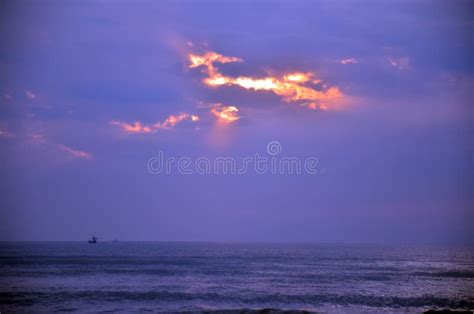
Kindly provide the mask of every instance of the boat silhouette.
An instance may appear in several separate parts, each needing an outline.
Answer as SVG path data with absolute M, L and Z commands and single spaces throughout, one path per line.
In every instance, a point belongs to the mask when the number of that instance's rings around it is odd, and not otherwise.
M 91 240 L 88 240 L 88 243 L 95 244 L 97 243 L 98 238 L 94 236 L 93 236 Z

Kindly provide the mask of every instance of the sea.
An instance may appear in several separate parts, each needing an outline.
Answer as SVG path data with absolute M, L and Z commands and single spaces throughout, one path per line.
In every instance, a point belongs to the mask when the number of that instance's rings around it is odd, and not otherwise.
M 146 312 L 258 312 L 301 311 L 331 313 L 419 313 L 430 310 L 474 310 L 474 251 L 470 248 L 454 248 L 366 245 L 234 243 L 127 242 L 101 242 L 91 244 L 85 242 L 0 242 L 0 312 Z

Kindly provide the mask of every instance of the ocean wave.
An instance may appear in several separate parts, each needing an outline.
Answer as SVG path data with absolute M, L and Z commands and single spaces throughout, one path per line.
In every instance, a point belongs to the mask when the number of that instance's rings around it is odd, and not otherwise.
M 413 275 L 416 276 L 441 277 L 442 279 L 443 277 L 450 278 L 474 278 L 474 271 L 464 270 L 448 270 L 450 271 L 429 272 L 414 272 Z
M 176 276 L 193 273 L 193 275 L 218 276 L 225 275 L 240 276 L 251 275 L 252 273 L 239 270 L 219 269 L 204 269 L 184 267 L 152 267 L 158 265 L 146 265 L 149 267 L 135 267 L 137 265 L 123 264 L 121 265 L 84 265 L 84 267 L 76 267 L 52 265 L 48 265 L 48 267 L 41 268 L 37 266 L 33 267 L 13 268 L 4 268 L 0 274 L 0 278 L 39 277 L 51 276 L 58 277 L 78 277 L 104 275 L 137 275 L 160 276 Z
M 26 256 L 18 257 L 2 256 L 0 260 L 0 265 L 5 266 L 34 265 L 116 265 L 166 265 L 189 266 L 194 266 L 200 264 L 205 264 L 206 260 L 203 258 L 185 258 L 155 257 L 151 258 L 143 257 L 120 257 L 98 256 Z
M 14 304 L 22 306 L 30 306 L 38 303 L 59 302 L 75 300 L 110 302 L 124 301 L 167 302 L 176 302 L 197 301 L 245 304 L 255 306 L 271 304 L 305 304 L 314 306 L 326 304 L 331 304 L 344 306 L 359 305 L 374 307 L 402 308 L 419 307 L 433 307 L 457 309 L 474 309 L 474 298 L 458 299 L 453 299 L 429 296 L 415 297 L 395 297 L 371 295 L 309 295 L 303 294 L 299 295 L 277 294 L 251 295 L 230 295 L 214 293 L 194 293 L 159 291 L 134 292 L 128 291 L 89 291 L 67 292 L 36 292 L 0 292 L 0 304 Z

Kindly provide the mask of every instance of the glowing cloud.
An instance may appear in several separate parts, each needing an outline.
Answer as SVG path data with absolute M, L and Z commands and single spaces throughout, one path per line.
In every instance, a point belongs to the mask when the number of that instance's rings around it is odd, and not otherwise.
M 188 120 L 195 122 L 199 121 L 199 116 L 195 115 L 191 115 L 187 113 L 182 112 L 176 115 L 170 115 L 162 122 L 157 122 L 153 124 L 149 125 L 142 124 L 141 122 L 137 121 L 133 123 L 130 123 L 112 120 L 109 124 L 118 126 L 124 131 L 128 133 L 151 133 L 156 131 L 160 129 L 169 129 L 173 127 L 179 123 L 183 121 Z
M 197 120 L 193 120 L 192 116 L 186 113 L 180 113 L 177 115 L 171 115 L 162 123 L 156 123 L 152 126 L 156 129 L 167 129 L 174 126 L 184 120 L 192 119 L 190 120 L 195 121 Z
M 89 160 L 93 158 L 92 154 L 89 153 L 84 151 L 78 150 L 73 149 L 65 145 L 59 144 L 58 146 L 65 152 L 67 153 L 74 158 L 85 159 Z
M 124 122 L 116 121 L 111 121 L 110 124 L 112 125 L 116 125 L 120 127 L 125 131 L 129 133 L 148 133 L 152 132 L 152 131 L 151 127 L 142 125 L 141 122 L 137 121 L 132 124 Z
M 238 114 L 239 109 L 237 107 L 233 106 L 223 106 L 223 105 L 219 103 L 214 105 L 213 105 L 210 111 L 216 117 L 217 117 L 219 122 L 227 123 L 231 123 L 236 121 L 240 119 L 240 117 Z
M 321 90 L 316 89 L 316 85 L 322 82 L 317 79 L 313 79 L 314 74 L 310 72 L 305 73 L 301 72 L 289 73 L 282 76 L 269 76 L 261 78 L 257 78 L 244 76 L 234 77 L 226 76 L 219 72 L 214 63 L 219 63 L 242 62 L 242 59 L 234 57 L 229 57 L 213 52 L 208 52 L 202 55 L 189 54 L 190 68 L 204 67 L 202 72 L 209 76 L 203 80 L 205 84 L 212 87 L 227 86 L 238 86 L 250 90 L 259 91 L 263 90 L 270 91 L 281 97 L 287 102 L 305 101 L 318 102 L 327 102 L 343 96 L 338 87 L 331 87 L 327 88 L 323 85 Z
M 189 54 L 189 59 L 191 63 L 189 67 L 192 68 L 203 66 L 207 67 L 207 74 L 211 77 L 220 76 L 217 70 L 214 66 L 213 62 L 218 62 L 223 64 L 225 63 L 238 62 L 242 62 L 243 60 L 239 58 L 233 57 L 227 57 L 217 53 L 213 52 L 208 52 L 200 56 L 200 55 Z
M 328 108 L 326 104 L 322 103 L 318 104 L 318 103 L 311 102 L 313 103 L 310 103 L 306 105 L 309 109 L 314 110 L 328 110 Z

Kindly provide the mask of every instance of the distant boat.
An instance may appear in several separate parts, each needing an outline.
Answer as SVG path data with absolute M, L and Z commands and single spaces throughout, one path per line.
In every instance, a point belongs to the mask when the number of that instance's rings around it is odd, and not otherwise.
M 94 236 L 93 236 L 91 240 L 88 240 L 88 243 L 95 244 L 97 243 L 98 238 Z

